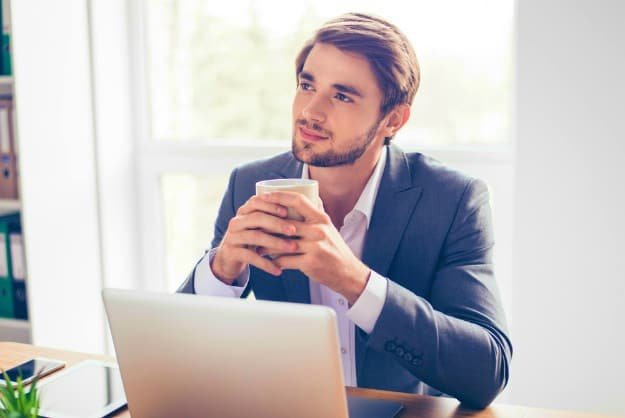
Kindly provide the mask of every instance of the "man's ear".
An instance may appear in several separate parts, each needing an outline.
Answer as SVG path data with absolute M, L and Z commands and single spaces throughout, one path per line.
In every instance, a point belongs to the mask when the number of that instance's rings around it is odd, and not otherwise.
M 390 111 L 385 118 L 385 121 L 382 127 L 382 133 L 385 138 L 392 138 L 405 124 L 409 120 L 411 111 L 409 105 L 405 104 L 399 104 Z

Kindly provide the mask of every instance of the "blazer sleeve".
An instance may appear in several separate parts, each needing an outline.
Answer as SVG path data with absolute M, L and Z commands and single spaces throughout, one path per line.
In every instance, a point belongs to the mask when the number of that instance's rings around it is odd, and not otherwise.
M 237 208 L 235 202 L 235 187 L 237 175 L 236 167 L 231 173 L 226 191 L 222 199 L 217 218 L 215 223 L 213 239 L 211 243 L 211 248 L 206 250 L 204 255 L 206 255 L 210 250 L 219 246 L 228 227 L 230 220 L 235 216 Z M 196 268 L 201 260 L 200 259 L 182 284 L 177 290 L 178 293 L 188 293 L 195 294 L 194 281 Z M 246 288 L 241 297 L 246 297 L 249 292 L 249 280 L 248 283 L 248 288 Z
M 512 353 L 512 346 L 507 334 L 504 315 L 493 273 L 492 252 L 494 243 L 487 186 L 481 181 L 473 179 L 467 184 L 444 242 L 428 300 L 388 279 L 388 289 L 383 309 L 367 342 L 368 346 L 388 353 L 408 371 L 425 383 L 446 393 L 473 407 L 482 408 L 490 404 L 507 384 Z

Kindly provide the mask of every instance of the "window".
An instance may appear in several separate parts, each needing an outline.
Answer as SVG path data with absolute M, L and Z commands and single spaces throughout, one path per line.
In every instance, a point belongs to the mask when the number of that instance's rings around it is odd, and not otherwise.
M 411 40 L 421 66 L 422 82 L 413 105 L 411 120 L 394 141 L 407 150 L 424 147 L 435 150 L 472 148 L 483 150 L 506 148 L 511 142 L 513 0 L 466 2 L 458 0 L 408 2 L 396 0 L 377 1 L 365 0 L 283 2 L 279 0 L 233 0 L 219 3 L 209 0 L 144 0 L 140 16 L 144 24 L 138 53 L 144 88 L 139 90 L 139 109 L 145 121 L 139 151 L 143 183 L 158 188 L 160 215 L 153 218 L 166 226 L 155 225 L 144 232 L 146 242 L 161 240 L 164 253 L 166 277 L 161 277 L 166 288 L 173 289 L 184 279 L 211 241 L 213 221 L 230 171 L 236 164 L 288 149 L 291 135 L 290 107 L 295 87 L 294 60 L 301 45 L 321 23 L 346 11 L 360 11 L 378 14 L 396 24 Z M 463 161 L 475 166 L 475 155 L 458 157 L 453 153 L 451 164 L 463 170 Z M 496 168 L 490 171 L 479 170 L 497 178 Z M 159 277 L 156 267 L 152 275 Z
M 423 82 L 414 102 L 413 117 L 400 136 L 404 144 L 454 144 L 507 142 L 510 136 L 512 1 L 463 2 L 459 1 L 433 1 L 409 3 L 405 1 L 310 1 L 298 2 L 233 0 L 216 5 L 213 1 L 184 0 L 149 0 L 147 4 L 149 69 L 151 102 L 151 129 L 155 140 L 252 141 L 265 140 L 288 141 L 291 134 L 290 105 L 295 87 L 294 58 L 303 43 L 322 22 L 348 10 L 370 11 L 387 18 L 405 32 L 412 42 L 421 65 Z

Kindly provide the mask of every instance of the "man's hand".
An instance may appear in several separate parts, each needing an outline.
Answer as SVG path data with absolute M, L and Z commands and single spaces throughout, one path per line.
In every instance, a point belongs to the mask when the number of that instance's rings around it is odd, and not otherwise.
M 211 263 L 211 269 L 218 279 L 227 284 L 232 285 L 234 281 L 245 269 L 250 264 L 273 275 L 281 275 L 282 269 L 271 261 L 261 256 L 257 251 L 261 246 L 263 251 L 267 253 L 279 253 L 292 252 L 297 248 L 297 244 L 291 240 L 275 236 L 270 234 L 294 235 L 295 227 L 291 221 L 284 219 L 287 213 L 286 208 L 278 204 L 269 202 L 254 195 L 243 205 L 238 210 L 236 216 L 231 219 L 226 232 Z
M 289 251 L 298 254 L 281 255 L 273 261 L 277 266 L 283 269 L 297 269 L 301 271 L 311 279 L 323 284 L 346 297 L 349 303 L 353 305 L 365 288 L 370 275 L 370 269 L 355 256 L 332 223 L 330 218 L 323 210 L 318 208 L 305 197 L 298 193 L 277 191 L 264 194 L 260 197 L 267 203 L 292 208 L 305 218 L 304 222 L 288 221 L 297 228 L 295 232 L 287 235 L 299 237 L 295 251 Z

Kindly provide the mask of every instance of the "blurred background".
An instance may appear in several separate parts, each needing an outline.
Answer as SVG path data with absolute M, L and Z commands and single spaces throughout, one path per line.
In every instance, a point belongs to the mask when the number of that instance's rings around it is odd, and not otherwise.
M 624 145 L 625 3 L 618 0 L 516 0 L 437 1 L 305 0 L 290 4 L 276 0 L 58 0 L 54 2 L 3 0 L 3 33 L 10 37 L 11 71 L 0 78 L 0 96 L 12 102 L 14 147 L 17 164 L 19 195 L 0 201 L 0 213 L 20 211 L 26 260 L 27 318 L 0 319 L 0 338 L 91 352 L 112 352 L 99 294 L 103 286 L 175 291 L 210 244 L 216 213 L 230 172 L 235 165 L 289 150 L 291 133 L 290 107 L 295 88 L 294 58 L 303 43 L 321 23 L 346 11 L 375 13 L 395 23 L 411 40 L 420 62 L 422 83 L 414 102 L 410 121 L 393 141 L 405 150 L 425 153 L 488 182 L 496 232 L 496 272 L 515 347 L 511 383 L 498 401 L 533 406 L 625 415 L 625 369 L 624 282 L 625 191 Z

